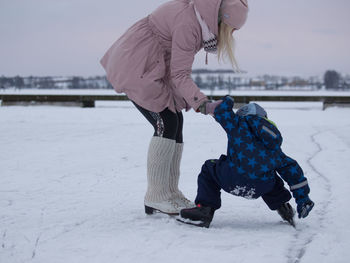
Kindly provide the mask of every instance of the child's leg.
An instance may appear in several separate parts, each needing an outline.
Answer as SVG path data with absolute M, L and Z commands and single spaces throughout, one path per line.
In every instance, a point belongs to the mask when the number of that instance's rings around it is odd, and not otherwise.
M 291 199 L 291 195 L 289 191 L 284 187 L 284 183 L 282 179 L 276 174 L 275 175 L 275 184 L 272 190 L 266 194 L 262 195 L 262 197 L 265 202 L 271 210 L 276 210 L 283 204 L 287 202 Z
M 194 203 L 211 207 L 218 210 L 221 206 L 221 202 L 220 193 L 221 188 L 214 179 L 216 173 L 215 164 L 216 160 L 207 160 L 202 167 L 201 172 L 198 177 L 198 185 L 197 196 Z

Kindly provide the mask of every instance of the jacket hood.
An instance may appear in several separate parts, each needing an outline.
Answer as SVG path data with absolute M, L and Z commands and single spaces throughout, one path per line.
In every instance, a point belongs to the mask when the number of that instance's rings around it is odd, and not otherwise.
M 246 22 L 248 11 L 248 4 L 247 0 L 223 0 L 222 3 L 220 11 L 220 16 L 223 22 L 228 25 L 237 30 L 241 28 L 244 24 Z
M 194 5 L 200 14 L 202 18 L 207 24 L 210 30 L 214 35 L 218 36 L 219 16 L 219 12 L 221 6 L 222 8 L 220 16 L 225 23 L 238 30 L 242 27 L 245 22 L 247 18 L 248 9 L 248 5 L 247 0 L 193 0 Z
M 193 0 L 193 2 L 196 8 L 200 14 L 202 18 L 207 24 L 211 32 L 216 36 L 218 36 L 218 21 L 219 11 L 221 3 L 224 0 Z

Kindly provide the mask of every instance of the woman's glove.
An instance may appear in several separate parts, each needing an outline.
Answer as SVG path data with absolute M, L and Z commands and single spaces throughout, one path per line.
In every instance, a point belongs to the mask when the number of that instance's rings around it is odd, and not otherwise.
M 313 209 L 314 205 L 314 202 L 308 197 L 306 197 L 306 198 L 297 202 L 297 207 L 298 217 L 300 218 L 304 218 L 308 216 L 309 212 Z
M 217 100 L 219 101 L 206 101 L 201 104 L 197 110 L 197 112 L 201 112 L 203 114 L 208 115 L 206 114 L 214 115 L 215 108 L 221 103 L 224 102 L 221 100 Z

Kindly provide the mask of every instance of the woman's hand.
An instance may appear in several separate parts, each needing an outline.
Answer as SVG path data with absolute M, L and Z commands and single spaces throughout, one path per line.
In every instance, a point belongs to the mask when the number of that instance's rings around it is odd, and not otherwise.
M 222 104 L 222 100 L 217 100 L 219 101 L 206 101 L 201 104 L 197 110 L 197 112 L 201 112 L 201 113 L 206 115 L 208 114 L 213 116 L 214 114 L 215 109 L 221 102 Z

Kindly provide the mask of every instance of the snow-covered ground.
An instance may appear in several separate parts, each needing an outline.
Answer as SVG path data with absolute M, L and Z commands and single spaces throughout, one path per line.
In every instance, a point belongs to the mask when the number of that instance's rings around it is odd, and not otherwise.
M 144 214 L 143 199 L 146 187 L 146 152 L 152 132 L 151 127 L 129 102 L 118 102 L 114 107 L 78 108 L 38 106 L 34 107 L 0 107 L 0 263 L 36 262 L 46 263 L 135 262 L 218 262 L 222 263 L 243 262 L 288 262 L 348 262 L 350 257 L 349 202 L 350 176 L 350 108 L 329 108 L 324 111 L 317 107 L 292 109 L 281 104 L 277 107 L 268 103 L 264 104 L 271 119 L 276 122 L 284 136 L 284 151 L 300 162 L 310 183 L 311 197 L 316 204 L 308 218 L 297 221 L 296 229 L 282 222 L 277 214 L 269 210 L 261 200 L 247 200 L 222 193 L 223 205 L 216 213 L 210 229 L 204 229 L 181 224 L 171 217 L 160 214 L 149 216 Z M 184 132 L 185 146 L 181 170 L 180 187 L 187 197 L 193 200 L 196 194 L 196 180 L 202 164 L 206 159 L 219 157 L 226 149 L 225 133 L 212 118 L 191 111 L 184 114 L 185 122 Z

